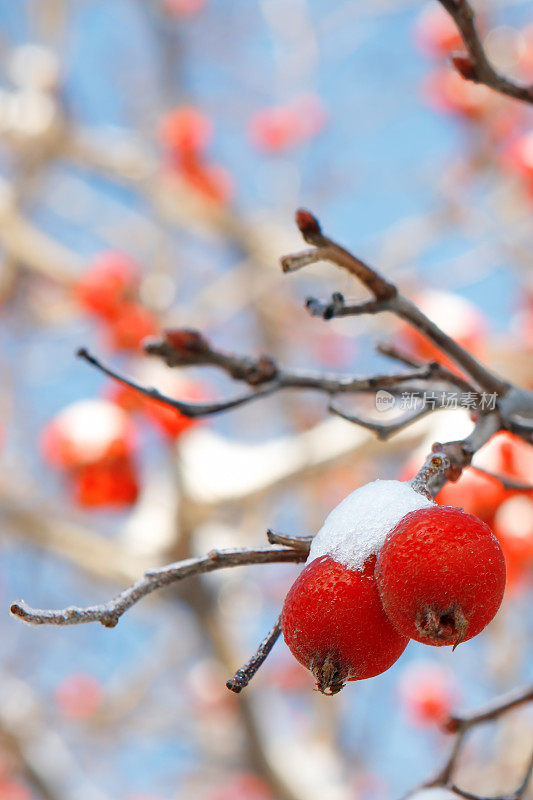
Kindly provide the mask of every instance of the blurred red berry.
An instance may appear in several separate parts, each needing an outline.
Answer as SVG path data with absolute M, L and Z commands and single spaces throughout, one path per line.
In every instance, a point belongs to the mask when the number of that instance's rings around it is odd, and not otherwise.
M 427 104 L 438 111 L 453 114 L 467 120 L 476 121 L 486 120 L 491 112 L 497 107 L 497 99 L 488 87 L 465 80 L 452 66 L 447 65 L 432 72 L 423 83 L 422 91 Z
M 166 438 L 173 440 L 198 423 L 198 420 L 185 416 L 176 409 L 172 408 L 160 401 L 147 397 L 133 388 L 122 384 L 113 383 L 106 395 L 127 412 L 143 414 Z M 175 373 L 170 374 L 166 371 L 153 370 L 146 370 L 142 378 L 147 380 L 151 385 L 156 385 L 167 395 L 184 401 L 197 402 L 205 398 L 203 390 L 192 381 L 179 377 L 174 377 Z
M 417 20 L 414 33 L 417 47 L 427 55 L 435 57 L 447 57 L 452 51 L 461 49 L 465 46 L 456 24 L 447 12 L 439 4 L 431 3 L 424 7 Z
M 106 331 L 111 346 L 116 350 L 135 351 L 140 350 L 144 339 L 154 335 L 158 332 L 158 325 L 151 312 L 138 302 L 123 302 L 118 308 Z
M 104 699 L 103 691 L 100 683 L 94 676 L 82 673 L 76 673 L 66 677 L 57 688 L 55 694 L 56 703 L 63 716 L 73 719 L 87 719 L 94 715 L 101 707 Z
M 72 476 L 72 489 L 74 501 L 80 506 L 86 508 L 127 508 L 136 502 L 139 492 L 139 485 L 135 465 L 128 457 L 114 460 L 85 465 L 79 468 Z
M 191 160 L 190 162 L 182 165 L 180 172 L 181 177 L 189 186 L 200 194 L 207 200 L 215 203 L 218 205 L 225 205 L 230 202 L 234 194 L 234 185 L 233 180 L 229 172 L 223 166 L 216 164 L 205 164 L 198 161 Z
M 64 409 L 44 428 L 41 443 L 44 460 L 52 466 L 68 470 L 86 465 L 128 457 L 135 451 L 137 443 L 135 427 L 123 410 L 113 403 L 106 400 L 92 399 L 75 402 Z
M 1 800 L 32 800 L 33 795 L 27 786 L 15 779 L 5 778 L 7 779 L 0 779 L 0 796 Z
M 272 790 L 264 780 L 255 774 L 243 772 L 235 776 L 230 777 L 224 781 L 223 785 L 217 787 L 209 796 L 209 800 L 272 800 L 273 796 Z
M 206 0 L 163 0 L 163 7 L 169 14 L 179 16 L 191 16 L 198 13 L 203 10 L 206 4 Z
M 248 127 L 250 140 L 258 149 L 270 154 L 284 152 L 300 144 L 305 140 L 317 134 L 325 124 L 326 114 L 320 98 L 312 94 L 305 94 L 297 97 L 285 105 L 260 109 L 251 116 Z
M 447 483 L 436 497 L 438 504 L 459 506 L 490 524 L 500 504 L 515 494 L 513 490 L 505 489 L 500 480 L 476 471 L 472 468 L 467 468 L 456 483 Z M 475 456 L 475 463 L 492 473 L 516 480 L 523 483 L 528 483 L 533 472 L 533 448 L 518 437 L 505 431 L 495 435 Z
M 249 120 L 249 134 L 252 142 L 258 149 L 267 153 L 280 153 L 293 147 L 301 142 L 301 128 L 298 113 L 290 107 L 274 107 L 258 110 Z
M 74 286 L 74 293 L 77 301 L 81 308 L 106 320 L 112 317 L 116 312 L 119 305 L 128 297 L 137 292 L 140 270 L 135 261 L 126 255 L 118 252 L 109 251 L 101 254 L 91 262 L 87 269 Z
M 446 719 L 459 699 L 458 685 L 453 672 L 433 662 L 422 660 L 417 660 L 408 665 L 404 670 L 401 676 L 398 687 L 401 704 L 410 721 L 414 724 L 423 726 L 441 725 Z
M 423 312 L 437 325 L 466 349 L 475 355 L 482 357 L 487 333 L 487 323 L 481 311 L 472 303 L 459 295 L 449 292 L 428 290 L 418 295 L 415 300 Z M 450 359 L 446 356 L 418 330 L 402 322 L 399 326 L 399 345 L 411 354 L 424 360 L 435 360 L 458 373 L 458 369 Z
M 502 503 L 495 514 L 493 527 L 495 534 L 499 540 L 506 558 L 508 584 L 512 589 L 520 579 L 533 564 L 533 498 L 521 494 L 517 494 Z
M 208 116 L 201 110 L 193 106 L 184 105 L 169 112 L 163 117 L 160 123 L 160 138 L 164 144 L 174 156 L 187 159 L 193 157 L 197 159 L 210 143 L 213 133 L 213 126 Z
M 504 168 L 519 175 L 524 180 L 527 187 L 533 192 L 533 131 L 513 137 L 507 142 L 502 151 L 501 157 L 501 161 Z

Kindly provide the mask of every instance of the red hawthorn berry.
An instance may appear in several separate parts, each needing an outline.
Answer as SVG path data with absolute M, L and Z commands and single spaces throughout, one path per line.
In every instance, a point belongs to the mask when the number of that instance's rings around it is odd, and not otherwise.
M 72 484 L 74 501 L 79 505 L 86 508 L 126 508 L 134 504 L 139 494 L 139 485 L 135 466 L 131 459 L 125 458 L 112 461 L 105 461 L 84 465 L 73 474 Z
M 401 703 L 408 717 L 414 724 L 424 726 L 439 725 L 445 722 L 458 698 L 458 690 L 454 679 L 453 672 L 437 664 L 421 660 L 417 660 L 408 665 L 401 675 L 398 687 Z
M 87 719 L 94 715 L 102 705 L 104 696 L 101 684 L 93 675 L 77 673 L 67 676 L 57 688 L 55 694 L 55 700 L 62 714 L 66 717 L 73 719 Z
M 135 351 L 141 349 L 143 339 L 157 334 L 157 324 L 151 312 L 138 302 L 123 302 L 118 308 L 107 329 L 107 333 L 111 346 L 117 350 Z
M 210 118 L 202 111 L 192 106 L 184 105 L 169 112 L 161 119 L 159 131 L 161 140 L 173 155 L 186 158 L 197 157 L 207 148 L 212 138 L 213 128 Z
M 163 0 L 163 6 L 165 11 L 171 15 L 182 16 L 191 16 L 200 12 L 204 7 L 206 3 L 206 0 Z
M 490 525 L 500 504 L 514 495 L 515 491 L 506 489 L 498 479 L 477 471 L 472 468 L 467 468 L 456 483 L 447 483 L 436 497 L 438 505 L 458 506 L 482 519 Z M 508 432 L 503 432 L 495 435 L 476 455 L 475 459 L 477 464 L 492 473 L 501 475 L 527 484 L 533 471 L 533 448 L 518 437 Z
M 441 6 L 431 3 L 426 6 L 420 14 L 415 27 L 415 42 L 419 49 L 428 56 L 446 57 L 453 51 L 459 49 L 463 46 L 463 41 L 457 26 L 451 17 Z
M 232 178 L 230 174 L 225 168 L 218 164 L 208 164 L 197 161 L 192 161 L 183 164 L 179 167 L 180 175 L 186 183 L 206 200 L 214 203 L 218 205 L 225 205 L 230 202 L 234 194 L 234 186 Z
M 33 800 L 33 794 L 26 786 L 17 780 L 8 778 L 0 779 L 0 797 L 4 800 Z
M 79 278 L 74 287 L 74 294 L 79 306 L 86 311 L 106 320 L 112 318 L 120 305 L 127 297 L 132 296 L 137 292 L 140 272 L 139 267 L 135 261 L 123 253 L 111 251 L 101 254 L 91 262 L 84 274 Z
M 435 110 L 455 115 L 469 121 L 485 121 L 497 106 L 497 98 L 493 97 L 490 89 L 483 85 L 467 81 L 452 67 L 448 65 L 431 73 L 423 83 L 423 95 L 428 104 Z
M 349 681 L 370 678 L 387 670 L 399 657 L 408 643 L 408 638 L 397 631 L 385 615 L 377 590 L 374 576 L 375 556 L 368 558 L 362 569 L 351 570 L 326 555 L 315 559 L 304 568 L 287 594 L 282 611 L 282 628 L 286 643 L 296 659 L 312 672 L 319 690 L 325 694 L 335 694 Z
M 45 461 L 52 466 L 67 470 L 77 469 L 87 464 L 93 464 L 130 457 L 137 449 L 137 435 L 134 425 L 121 408 L 115 403 L 99 399 L 76 401 L 63 409 L 43 430 L 41 446 Z
M 400 633 L 422 643 L 438 646 L 456 645 L 477 635 L 494 617 L 502 601 L 506 579 L 505 559 L 501 547 L 489 527 L 480 520 L 458 508 L 437 506 L 411 512 L 402 518 L 387 536 L 378 556 L 376 567 L 376 580 L 383 606 L 388 617 Z
M 466 349 L 478 356 L 482 357 L 487 333 L 487 323 L 481 311 L 473 303 L 461 296 L 450 292 L 429 290 L 419 294 L 415 299 L 422 311 L 434 322 Z M 402 347 L 408 350 L 412 354 L 425 360 L 437 360 L 448 368 L 457 372 L 458 368 L 430 341 L 422 333 L 402 322 L 399 326 L 400 343 Z
M 265 153 L 279 153 L 287 150 L 301 142 L 301 129 L 299 115 L 292 107 L 281 106 L 262 109 L 253 114 L 249 122 L 249 136 L 254 146 Z
M 512 589 L 523 577 L 525 572 L 533 565 L 533 499 L 523 494 L 517 494 L 502 503 L 495 514 L 494 521 L 494 532 L 502 547 L 507 565 L 507 587 Z

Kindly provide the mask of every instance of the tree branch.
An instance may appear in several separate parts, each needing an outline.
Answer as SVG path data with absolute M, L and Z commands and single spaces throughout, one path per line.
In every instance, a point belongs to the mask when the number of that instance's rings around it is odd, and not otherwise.
M 108 376 L 134 389 L 143 395 L 173 408 L 185 416 L 193 418 L 207 417 L 245 404 L 286 389 L 314 390 L 333 395 L 344 393 L 371 393 L 381 389 L 388 389 L 414 381 L 429 381 L 434 378 L 450 385 L 457 385 L 457 378 L 435 362 L 424 364 L 402 373 L 386 374 L 360 378 L 299 371 L 290 372 L 279 369 L 272 360 L 262 356 L 256 359 L 225 354 L 210 349 L 209 361 L 203 353 L 197 363 L 192 357 L 183 362 L 188 365 L 209 363 L 220 367 L 234 378 L 246 382 L 253 387 L 258 387 L 255 391 L 227 401 L 204 403 L 181 401 L 163 394 L 154 388 L 144 386 L 112 369 L 82 347 L 77 355 Z M 160 343 L 149 344 L 150 352 L 164 353 L 165 363 L 176 366 L 180 363 L 163 341 L 164 348 Z M 272 373 L 270 378 L 265 377 L 263 362 L 268 362 Z
M 233 678 L 229 679 L 226 683 L 226 687 L 231 691 L 237 694 L 241 692 L 249 683 L 268 656 L 281 633 L 281 615 L 272 629 L 262 641 L 259 646 L 256 652 L 246 664 L 236 672 Z
M 504 396 L 510 387 L 507 382 L 499 378 L 429 319 L 414 303 L 401 295 L 395 285 L 385 280 L 379 273 L 323 234 L 317 219 L 309 211 L 299 210 L 296 214 L 296 221 L 304 240 L 315 246 L 314 261 L 326 260 L 348 270 L 373 294 L 376 302 L 354 306 L 355 313 L 376 313 L 380 311 L 388 311 L 405 320 L 421 332 L 473 379 L 478 386 L 488 392 Z M 296 264 L 301 267 L 300 254 L 284 256 L 281 260 L 282 269 L 286 272 L 294 270 Z M 343 317 L 348 313 L 341 294 L 342 302 L 339 298 L 327 307 L 327 318 L 332 318 L 338 309 Z M 314 313 L 318 307 L 317 301 L 308 300 L 307 304 Z M 306 263 L 312 263 L 308 254 Z
M 468 55 L 458 54 L 452 58 L 452 62 L 464 79 L 484 85 L 503 95 L 528 103 L 533 103 L 533 86 L 522 85 L 499 74 L 490 62 L 485 51 L 481 38 L 477 29 L 474 11 L 468 0 L 438 0 L 457 25 L 467 51 Z
M 436 776 L 419 787 L 411 795 L 415 796 L 419 788 L 440 786 L 449 788 L 458 795 L 475 800 L 519 800 L 525 792 L 533 770 L 533 756 L 529 763 L 524 777 L 518 789 L 510 795 L 499 798 L 484 798 L 463 791 L 452 783 L 453 775 L 464 744 L 466 735 L 469 730 L 477 725 L 492 721 L 511 710 L 533 700 L 533 686 L 528 686 L 521 689 L 499 696 L 487 704 L 469 713 L 449 717 L 444 727 L 447 732 L 455 734 L 450 752 L 445 763 Z
M 114 598 L 104 603 L 83 608 L 72 606 L 59 610 L 44 610 L 31 608 L 22 601 L 11 606 L 11 613 L 31 625 L 57 625 L 61 626 L 86 623 L 96 621 L 109 628 L 114 627 L 125 612 L 141 599 L 152 592 L 193 575 L 197 575 L 228 567 L 255 564 L 290 562 L 298 563 L 306 560 L 309 551 L 303 547 L 293 549 L 280 547 L 274 548 L 219 550 L 212 550 L 205 556 L 188 559 L 145 572 L 144 576 Z

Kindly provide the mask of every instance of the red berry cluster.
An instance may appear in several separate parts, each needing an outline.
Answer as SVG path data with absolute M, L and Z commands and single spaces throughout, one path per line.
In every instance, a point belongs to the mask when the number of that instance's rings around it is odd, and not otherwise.
M 429 502 L 423 507 L 413 500 L 414 510 L 402 515 L 362 563 L 352 561 L 337 537 L 331 539 L 330 552 L 315 558 L 312 549 L 308 563 L 291 588 L 284 603 L 282 625 L 286 642 L 294 656 L 313 673 L 320 691 L 334 695 L 348 681 L 372 677 L 386 670 L 398 659 L 410 639 L 434 646 L 456 645 L 478 634 L 496 614 L 503 596 L 506 577 L 505 559 L 498 541 L 484 522 L 459 508 L 441 507 Z M 388 500 L 379 484 L 392 483 L 379 481 L 362 488 L 374 487 L 375 509 Z M 365 554 L 357 539 L 366 535 L 364 529 L 353 532 L 354 548 Z M 368 527 L 374 526 L 370 511 Z
M 138 351 L 144 338 L 157 333 L 157 323 L 151 312 L 142 305 L 138 298 L 140 278 L 140 269 L 135 261 L 122 253 L 110 251 L 101 254 L 89 264 L 87 269 L 74 286 L 74 296 L 80 307 L 99 321 L 109 344 L 113 349 L 127 351 Z

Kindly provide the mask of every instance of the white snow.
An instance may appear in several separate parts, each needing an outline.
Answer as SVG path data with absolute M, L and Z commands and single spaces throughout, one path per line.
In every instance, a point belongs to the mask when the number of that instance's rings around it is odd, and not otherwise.
M 56 418 L 55 423 L 59 432 L 79 454 L 84 461 L 89 462 L 98 460 L 115 440 L 127 438 L 131 427 L 127 414 L 118 405 L 103 399 L 89 399 L 74 402 L 65 408 Z
M 377 555 L 389 531 L 409 512 L 434 505 L 433 501 L 414 491 L 407 482 L 392 480 L 376 480 L 357 489 L 346 497 L 340 504 L 333 509 L 316 535 L 313 539 L 307 563 L 323 555 L 330 555 L 338 562 L 353 570 L 361 568 L 368 557 L 373 554 Z

